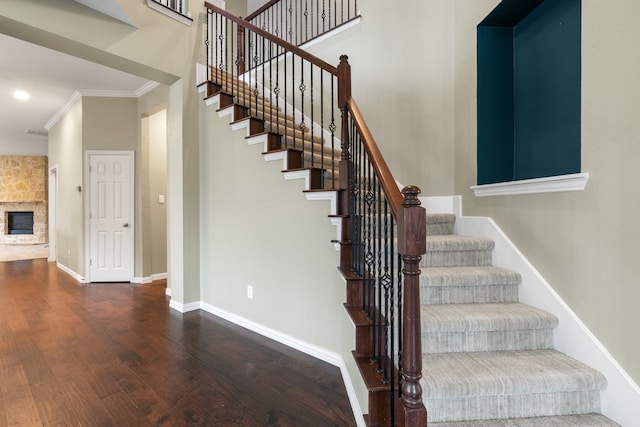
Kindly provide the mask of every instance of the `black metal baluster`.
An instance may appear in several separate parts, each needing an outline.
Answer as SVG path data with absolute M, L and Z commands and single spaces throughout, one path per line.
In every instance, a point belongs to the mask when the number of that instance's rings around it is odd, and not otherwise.
M 300 28 L 298 20 L 299 15 L 298 12 L 298 2 L 294 0 L 294 12 L 293 10 L 294 25 L 295 31 L 294 29 L 295 40 L 293 44 L 298 45 L 299 45 L 299 40 L 298 42 Z
M 326 20 L 327 16 L 326 9 L 326 1 L 328 0 L 323 0 L 323 8 L 321 16 L 322 20 L 322 31 L 325 32 L 326 30 Z
M 335 174 L 336 170 L 335 159 L 335 135 L 337 128 L 335 121 L 335 107 L 336 103 L 334 102 L 335 96 L 334 90 L 335 80 L 332 75 L 331 80 L 331 101 L 332 101 L 330 106 L 331 110 L 331 122 L 329 126 L 331 133 L 331 153 L 332 171 L 334 172 L 333 185 L 332 187 L 335 188 L 336 183 Z M 347 140 L 344 142 L 348 144 Z
M 255 35 L 254 40 L 255 48 L 254 46 L 253 70 L 252 70 L 254 82 L 254 87 L 252 95 L 253 95 L 252 100 L 252 104 L 254 100 L 256 105 L 252 108 L 253 110 L 253 116 L 258 117 L 258 101 L 259 103 L 258 96 L 259 92 L 258 85 L 258 76 L 257 71 L 258 73 L 257 67 L 260 59 L 259 52 L 259 45 L 258 34 L 254 33 Z
M 272 124 L 274 120 L 273 102 L 272 103 L 273 96 L 273 47 L 274 43 L 269 40 L 269 59 L 268 63 L 269 77 L 269 95 L 270 93 L 269 100 L 269 120 Z M 263 87 L 263 96 L 266 96 L 267 91 Z M 276 127 L 277 125 L 278 119 L 276 116 Z
M 305 0 L 304 21 L 304 38 L 301 37 L 301 45 L 309 39 L 308 32 L 309 25 L 308 20 L 309 15 L 308 8 L 308 0 Z
M 279 59 L 278 61 L 279 56 L 276 56 L 276 85 L 273 91 L 275 95 L 276 107 L 276 127 L 277 131 L 276 133 L 280 134 L 280 123 L 279 116 L 280 112 L 279 103 L 279 96 L 280 90 L 279 83 L 280 85 L 279 76 Z M 279 46 L 276 46 L 276 51 L 280 50 Z M 285 121 L 286 119 L 286 109 L 285 111 Z
M 311 110 L 310 121 L 310 131 L 311 151 L 312 167 L 316 166 L 316 163 L 314 155 L 315 150 L 314 131 L 314 109 L 314 66 L 310 62 L 310 92 L 309 109 Z M 321 169 L 321 188 L 324 188 L 324 175 L 325 171 Z
M 291 86 L 292 108 L 292 112 L 294 119 L 291 129 L 293 136 L 293 148 L 296 149 L 297 147 L 296 128 L 295 124 L 296 110 L 296 102 L 295 104 L 296 99 L 295 78 L 295 58 L 291 55 Z
M 389 339 L 385 341 L 385 353 L 389 358 L 387 366 L 388 372 L 385 373 L 385 377 L 390 377 L 389 381 L 393 389 L 394 373 L 393 365 L 395 358 L 394 350 L 395 346 L 395 323 L 394 314 L 393 281 L 389 268 L 392 263 L 393 255 L 390 251 L 389 230 L 389 208 L 386 198 L 383 202 L 383 213 L 382 211 L 384 234 L 384 262 L 383 285 L 385 289 L 385 293 L 387 302 L 387 315 L 388 321 Z
M 248 76 L 250 76 L 250 70 L 245 69 L 248 63 L 250 68 L 251 48 L 251 32 L 245 29 L 242 34 L 243 38 L 243 55 L 242 60 L 243 68 L 242 66 L 243 76 L 242 94 L 241 98 L 242 100 L 241 104 L 247 109 L 244 111 L 249 111 L 246 100 L 248 96 L 247 91 L 248 83 Z
M 233 64 L 237 68 L 235 69 L 236 73 L 234 74 L 233 66 L 231 66 L 229 72 L 231 79 L 231 91 L 233 96 L 236 101 L 238 100 L 239 84 L 240 84 L 238 71 L 239 59 L 238 61 L 237 42 L 237 24 L 229 20 L 231 28 L 231 38 L 230 43 L 227 47 L 228 50 L 231 50 L 231 57 L 235 59 L 233 59 Z M 234 118 L 234 120 L 238 118 Z
M 301 149 L 304 157 L 305 151 L 305 132 L 306 128 L 304 112 L 304 97 L 306 89 L 306 85 L 304 83 L 304 59 L 300 57 L 300 75 L 301 80 L 300 84 L 298 88 L 300 92 L 300 99 L 301 119 L 299 127 L 301 134 Z
M 374 245 L 373 242 L 373 197 L 371 185 L 372 181 L 372 167 L 369 157 L 365 156 L 366 161 L 365 174 L 365 181 L 366 189 L 364 201 L 365 205 L 366 236 L 365 239 L 366 244 L 365 253 L 365 267 L 367 278 L 367 287 L 369 291 L 368 312 L 368 316 L 373 322 L 373 335 L 374 351 L 371 362 L 379 362 L 379 356 L 376 344 L 379 339 L 379 317 L 376 308 L 375 275 L 374 257 L 373 250 Z
M 210 9 L 207 9 L 207 14 L 205 34 L 206 34 L 205 39 L 205 45 L 206 53 L 205 51 L 206 61 L 206 69 L 207 81 L 212 81 L 211 70 L 211 55 L 210 48 L 211 32 L 212 24 L 211 26 L 212 12 Z
M 390 395 L 393 403 L 395 381 L 394 361 L 396 356 L 396 344 L 395 346 L 396 334 L 395 311 L 394 306 L 395 302 L 394 295 L 395 290 L 393 284 L 393 279 L 388 270 L 387 269 L 388 285 L 387 287 L 389 295 L 389 328 L 390 334 L 388 342 L 388 347 L 385 353 L 389 355 L 389 375 Z M 388 209 L 388 204 L 385 199 L 385 204 L 384 208 L 385 212 L 385 229 L 388 230 L 390 226 L 392 233 L 394 225 L 393 218 Z M 395 425 L 395 405 L 392 403 L 390 410 L 391 425 Z M 388 251 L 386 257 L 391 265 L 391 273 L 393 270 L 393 251 Z M 388 231 L 384 232 L 388 235 Z
M 284 134 L 282 138 L 287 148 L 291 147 L 287 138 L 287 129 L 288 125 L 287 114 L 288 110 L 287 91 L 287 84 L 286 84 L 288 76 L 287 71 L 287 58 L 286 51 L 287 50 L 283 49 L 284 76 L 283 78 L 284 96 L 283 100 L 284 104 L 284 112 L 285 122 L 283 132 Z
M 398 252 L 397 257 L 397 291 L 398 297 L 397 306 L 398 316 L 397 314 L 398 324 L 397 330 L 402 332 L 403 324 L 403 302 L 403 292 L 402 269 L 401 255 Z M 398 346 L 397 350 L 398 358 L 398 372 L 402 372 L 403 358 L 402 360 L 403 342 L 403 338 L 402 333 L 398 333 Z M 398 375 L 398 396 L 401 397 L 402 393 L 402 375 Z
M 265 73 L 266 55 L 266 38 L 261 35 L 262 45 L 261 65 L 262 67 L 262 120 L 266 125 L 266 113 L 265 106 L 266 96 L 265 87 L 266 89 L 265 83 L 265 79 L 266 71 Z M 269 127 L 272 128 L 272 121 Z
M 323 171 L 325 170 L 325 124 L 324 119 L 325 115 L 324 106 L 324 100 L 325 96 L 324 91 L 324 72 L 322 69 L 320 72 L 320 129 L 320 166 Z M 332 169 L 330 172 L 323 172 L 323 177 L 322 188 L 334 188 L 332 184 L 331 187 L 326 187 L 326 178 L 331 177 L 332 182 L 334 182 L 334 174 Z

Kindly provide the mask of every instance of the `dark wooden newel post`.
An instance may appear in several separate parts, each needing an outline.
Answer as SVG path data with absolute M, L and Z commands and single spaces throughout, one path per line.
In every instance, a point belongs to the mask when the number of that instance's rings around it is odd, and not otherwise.
M 338 106 L 341 112 L 341 159 L 339 165 L 339 187 L 341 191 L 339 197 L 339 214 L 350 215 L 350 207 L 351 163 L 349 123 L 349 113 L 347 103 L 351 97 L 351 70 L 347 55 L 340 56 L 340 63 L 337 68 L 338 94 Z M 342 245 L 340 253 L 340 268 L 345 269 L 350 269 L 353 267 L 352 260 L 352 248 L 351 243 Z M 342 233 L 342 240 L 350 239 L 351 222 L 348 220 L 343 222 Z
M 410 427 L 426 426 L 427 418 L 427 413 L 422 401 L 422 388 L 419 382 L 422 376 L 422 361 L 420 311 L 419 277 L 420 273 L 419 263 L 422 255 L 426 253 L 426 211 L 420 204 L 418 197 L 420 189 L 414 186 L 407 186 L 402 191 L 404 199 L 398 215 L 399 249 L 403 264 L 404 295 L 403 314 L 402 379 L 402 410 L 400 415 L 404 418 L 403 426 Z

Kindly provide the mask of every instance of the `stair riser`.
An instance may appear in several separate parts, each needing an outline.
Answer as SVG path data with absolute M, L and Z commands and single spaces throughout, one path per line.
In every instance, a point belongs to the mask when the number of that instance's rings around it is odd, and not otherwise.
M 436 235 L 446 235 L 453 234 L 454 230 L 454 222 L 440 223 L 427 223 L 427 236 Z
M 482 396 L 454 399 L 425 399 L 424 403 L 428 410 L 428 422 L 449 421 L 482 420 L 501 418 L 520 418 L 529 417 L 596 413 L 600 413 L 600 392 L 596 390 L 526 395 L 494 396 Z
M 518 302 L 518 285 L 503 285 L 481 286 L 470 285 L 472 286 L 423 286 L 420 293 L 421 299 L 421 304 L 458 304 L 481 303 L 509 303 Z
M 422 353 L 429 353 L 468 352 L 492 351 L 532 350 L 551 349 L 554 344 L 552 329 L 537 329 L 533 330 L 486 331 L 466 332 L 451 332 L 445 333 L 441 332 L 427 333 L 422 333 Z
M 468 251 L 428 251 L 423 257 L 420 263 L 420 267 L 443 267 L 466 266 L 488 266 L 492 264 L 492 251 L 488 250 L 470 250 Z

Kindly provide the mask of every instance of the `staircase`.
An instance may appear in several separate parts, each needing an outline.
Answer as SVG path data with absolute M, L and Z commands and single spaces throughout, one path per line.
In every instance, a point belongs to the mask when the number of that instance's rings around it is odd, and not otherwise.
M 207 22 L 207 81 L 200 86 L 207 105 L 216 105 L 219 116 L 230 116 L 233 130 L 246 130 L 248 144 L 264 144 L 264 160 L 282 160 L 285 177 L 304 178 L 306 194 L 332 194 L 332 222 L 339 227 L 335 244 L 340 247 L 340 269 L 347 285 L 345 306 L 356 328 L 356 347 L 353 354 L 369 392 L 368 426 L 381 426 L 437 426 L 617 426 L 600 413 L 600 391 L 607 386 L 603 375 L 554 349 L 553 331 L 559 322 L 552 314 L 518 303 L 519 274 L 492 265 L 493 242 L 487 239 L 454 235 L 455 215 L 426 215 L 418 200 L 419 188 L 409 186 L 400 192 L 351 94 L 350 66 L 345 55 L 336 68 L 236 17 L 207 3 L 210 18 Z M 253 57 L 263 62 L 247 73 L 244 67 Z M 304 71 L 291 78 L 297 62 Z M 314 103 L 314 99 L 327 95 L 327 102 Z M 290 54 L 295 58 L 286 69 L 286 59 Z M 313 93 L 314 77 L 321 90 Z M 320 118 L 316 127 L 313 114 Z M 258 35 L 266 41 L 257 43 Z M 253 47 L 254 53 L 243 53 Z
M 552 314 L 518 303 L 518 287 L 521 278 L 518 273 L 492 265 L 493 242 L 487 239 L 454 235 L 455 215 L 433 214 L 427 216 L 427 252 L 420 264 L 422 271 L 420 285 L 423 367 L 423 400 L 428 411 L 429 425 L 445 427 L 500 426 L 611 426 L 618 425 L 600 414 L 600 392 L 606 385 L 606 380 L 600 373 L 553 349 L 553 330 L 559 322 Z M 280 123 L 281 135 L 276 132 L 278 125 L 249 113 L 240 96 L 221 91 L 221 80 L 231 78 L 215 69 L 206 87 L 205 103 L 217 104 L 219 116 L 232 115 L 231 125 L 238 129 L 247 128 L 247 139 L 265 143 L 263 156 L 283 159 L 284 172 L 304 170 L 317 177 L 311 179 L 308 190 L 322 190 L 320 171 L 306 166 L 312 160 L 294 147 L 293 131 L 298 127 L 292 116 L 283 117 Z M 339 161 L 340 151 L 327 152 L 320 138 L 313 140 L 298 134 L 296 146 L 304 139 L 309 144 L 316 144 L 315 152 L 332 156 L 335 162 Z M 244 83 L 236 82 L 233 87 L 242 92 Z
M 341 152 L 339 148 L 333 147 L 323 138 L 312 133 L 309 127 L 301 126 L 291 113 L 286 113 L 281 106 L 272 104 L 270 100 L 260 95 L 254 95 L 254 89 L 249 84 L 226 72 L 213 68 L 210 73 L 210 79 L 202 85 L 207 105 L 217 105 L 219 117 L 231 116 L 231 125 L 234 130 L 246 129 L 246 136 L 249 144 L 263 143 L 263 154 L 266 161 L 283 160 L 283 173 L 299 172 L 307 181 L 306 190 L 310 191 L 337 188 L 339 173 L 335 166 L 339 163 Z
M 559 322 L 553 315 L 518 302 L 519 273 L 492 266 L 493 241 L 487 239 L 454 235 L 455 215 L 428 215 L 427 234 L 427 252 L 421 263 L 421 301 L 423 368 L 423 400 L 428 412 L 429 425 L 444 427 L 484 426 L 613 426 L 618 425 L 600 414 L 600 391 L 606 387 L 606 380 L 600 373 L 553 349 L 553 330 Z

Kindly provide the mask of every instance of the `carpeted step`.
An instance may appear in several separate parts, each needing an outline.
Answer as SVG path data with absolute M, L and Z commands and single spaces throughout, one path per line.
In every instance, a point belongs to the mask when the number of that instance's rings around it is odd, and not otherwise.
M 456 218 L 454 214 L 427 214 L 427 236 L 438 235 L 444 235 L 453 234 L 455 221 Z
M 492 264 L 492 251 L 494 247 L 494 242 L 489 239 L 478 237 L 472 237 L 456 235 L 433 235 L 427 237 L 427 252 L 423 257 L 420 263 L 420 267 L 443 267 L 466 266 L 488 266 Z
M 524 351 L 423 354 L 423 376 L 421 383 L 423 390 L 423 400 L 428 410 L 428 421 L 456 421 L 549 416 L 600 413 L 600 392 L 606 385 L 606 380 L 602 374 L 555 350 L 532 350 Z
M 429 423 L 429 427 L 615 427 L 620 425 L 600 414 L 587 414 L 585 415 L 575 415 L 548 417 L 519 418 L 488 420 L 456 422 L 443 422 Z
M 553 348 L 553 330 L 558 324 L 557 318 L 551 314 L 524 304 L 514 303 L 502 304 L 462 304 L 422 305 L 421 310 L 422 348 L 423 353 L 506 351 L 517 350 L 537 350 Z
M 518 286 L 521 281 L 521 276 L 514 271 L 492 266 L 480 266 L 478 267 L 442 267 L 422 268 L 420 277 L 421 285 L 420 293 L 421 299 L 421 304 L 456 304 L 479 303 L 505 303 L 518 302 Z

